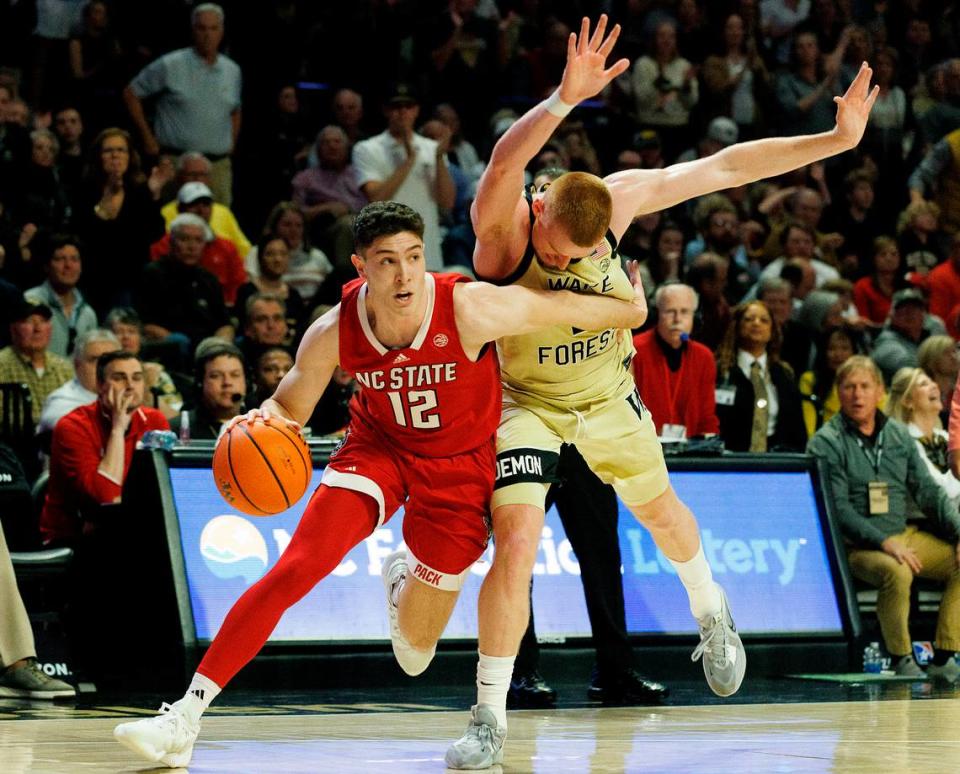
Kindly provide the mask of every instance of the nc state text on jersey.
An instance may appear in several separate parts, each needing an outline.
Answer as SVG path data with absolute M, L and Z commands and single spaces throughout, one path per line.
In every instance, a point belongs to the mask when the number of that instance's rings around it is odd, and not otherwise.
M 416 388 L 435 385 L 444 382 L 451 382 L 456 381 L 456 362 L 444 363 L 425 364 L 396 367 L 389 369 L 355 373 L 356 379 L 364 387 L 376 390 L 398 390 L 406 388 Z

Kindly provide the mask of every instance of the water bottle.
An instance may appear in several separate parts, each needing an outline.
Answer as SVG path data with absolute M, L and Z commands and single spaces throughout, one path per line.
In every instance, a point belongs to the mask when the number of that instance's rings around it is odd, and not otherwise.
M 143 435 L 140 441 L 140 447 L 147 449 L 162 449 L 168 451 L 172 450 L 176 444 L 177 440 L 177 436 L 172 431 L 166 430 L 150 430 Z
M 188 411 L 185 410 L 181 412 L 180 419 L 181 419 L 179 431 L 179 440 L 181 444 L 187 444 L 190 440 L 190 420 Z
M 872 642 L 864 649 L 863 660 L 863 671 L 866 673 L 879 674 L 882 669 L 882 656 L 878 642 Z

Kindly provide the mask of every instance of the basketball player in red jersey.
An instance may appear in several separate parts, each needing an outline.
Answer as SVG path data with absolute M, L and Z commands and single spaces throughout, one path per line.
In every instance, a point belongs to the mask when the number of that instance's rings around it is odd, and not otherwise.
M 458 275 L 425 273 L 422 219 L 413 209 L 391 201 L 365 206 L 356 219 L 354 264 L 361 278 L 345 286 L 343 301 L 311 326 L 300 345 L 295 364 L 269 400 L 236 422 L 283 422 L 297 430 L 308 419 L 338 364 L 355 375 L 362 388 L 352 404 L 352 418 L 343 444 L 335 451 L 291 541 L 275 566 L 235 603 L 203 659 L 184 697 L 172 705 L 164 703 L 158 716 L 117 726 L 116 739 L 148 760 L 176 768 L 189 764 L 202 713 L 224 686 L 258 652 L 287 608 L 297 602 L 341 562 L 345 555 L 404 505 L 404 552 L 395 553 L 383 563 L 392 641 L 398 663 L 411 676 L 424 671 L 453 609 L 466 573 L 486 548 L 495 461 L 494 440 L 501 413 L 500 374 L 492 340 L 559 324 L 589 329 L 638 327 L 646 317 L 646 302 L 638 279 L 635 299 L 627 301 L 563 291 L 559 293 L 471 282 Z

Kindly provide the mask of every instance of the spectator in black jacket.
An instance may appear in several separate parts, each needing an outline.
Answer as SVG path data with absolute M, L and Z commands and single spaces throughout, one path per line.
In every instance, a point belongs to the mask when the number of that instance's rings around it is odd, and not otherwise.
M 717 351 L 718 374 L 716 397 L 720 434 L 728 450 L 762 453 L 769 451 L 803 452 L 807 439 L 802 413 L 801 397 L 791 368 L 779 360 L 781 333 L 768 308 L 762 302 L 752 301 L 736 307 L 724 338 Z

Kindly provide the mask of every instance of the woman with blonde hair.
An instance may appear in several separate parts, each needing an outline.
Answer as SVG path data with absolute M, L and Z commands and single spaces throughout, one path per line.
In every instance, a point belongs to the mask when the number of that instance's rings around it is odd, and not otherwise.
M 946 409 L 942 415 L 942 419 L 946 422 L 946 415 L 951 403 L 960 368 L 960 356 L 958 356 L 958 343 L 949 335 L 933 335 L 924 340 L 918 350 L 918 360 L 917 364 L 939 387 L 942 404 Z
M 918 445 L 929 472 L 953 502 L 960 505 L 960 480 L 956 479 L 950 471 L 948 459 L 948 434 L 943 428 L 940 414 L 943 409 L 938 385 L 920 368 L 905 367 L 898 370 L 892 380 L 887 410 L 888 416 L 905 424 Z

